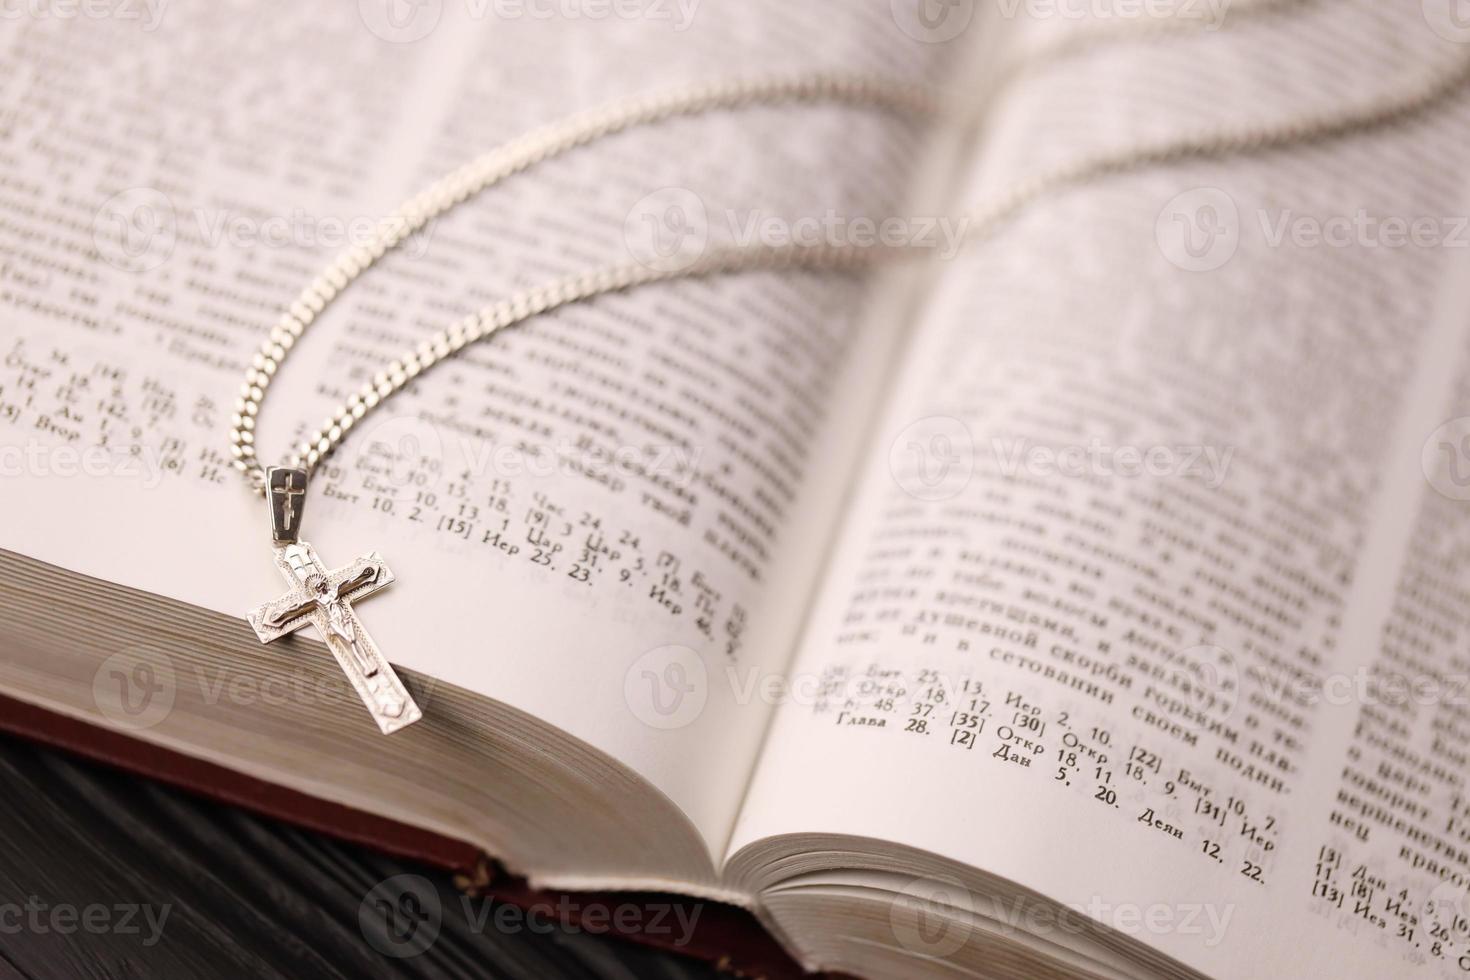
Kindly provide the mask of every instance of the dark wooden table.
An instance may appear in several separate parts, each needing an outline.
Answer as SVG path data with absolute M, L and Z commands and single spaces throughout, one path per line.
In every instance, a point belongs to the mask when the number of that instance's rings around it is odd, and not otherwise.
M 516 914 L 496 917 L 494 904 L 470 916 L 448 873 L 411 865 L 20 741 L 0 735 L 0 977 L 77 980 L 88 978 L 288 978 L 435 977 L 689 979 L 720 976 L 705 964 Z

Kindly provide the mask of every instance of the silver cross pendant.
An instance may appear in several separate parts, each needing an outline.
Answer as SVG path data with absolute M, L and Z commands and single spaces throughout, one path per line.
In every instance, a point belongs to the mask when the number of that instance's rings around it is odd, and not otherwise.
M 267 492 L 270 508 L 276 562 L 289 586 L 288 593 L 251 611 L 247 618 L 262 643 L 268 643 L 313 624 L 320 633 L 382 732 L 388 735 L 421 719 L 422 713 L 358 619 L 352 603 L 375 593 L 394 582 L 394 575 L 376 551 L 342 568 L 330 570 L 322 563 L 309 543 L 298 539 L 308 476 L 302 469 L 270 468 L 267 472 Z

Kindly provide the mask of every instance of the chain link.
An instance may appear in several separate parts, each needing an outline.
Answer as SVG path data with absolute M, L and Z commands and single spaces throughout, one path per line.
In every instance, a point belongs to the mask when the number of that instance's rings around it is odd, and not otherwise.
M 322 312 L 347 286 L 386 254 L 435 218 L 478 193 L 535 164 L 622 130 L 678 117 L 751 106 L 817 102 L 860 105 L 911 114 L 930 114 L 936 109 L 931 95 L 925 88 L 866 76 L 815 75 L 737 80 L 636 97 L 575 115 L 521 136 L 452 171 L 403 203 L 385 223 L 372 241 L 344 251 L 304 289 L 282 315 L 252 360 L 235 406 L 230 437 L 233 465 L 247 476 L 255 492 L 264 493 L 265 471 L 255 450 L 255 423 L 265 396 L 284 359 Z M 330 416 L 317 433 L 297 446 L 288 465 L 312 470 L 365 414 L 433 365 L 493 331 L 570 302 L 672 276 L 630 265 L 607 268 L 526 291 L 465 318 L 391 363 Z M 677 271 L 679 275 L 718 271 L 728 266 L 729 255 Z M 739 267 L 782 264 L 775 255 L 751 255 Z M 813 255 L 813 264 L 821 266 L 837 258 Z
M 815 76 L 742 80 L 625 100 L 536 130 L 487 153 L 443 177 L 403 204 L 372 243 L 342 252 L 290 305 L 253 359 L 237 403 L 230 436 L 233 459 L 257 493 L 264 493 L 265 473 L 255 450 L 255 423 L 267 390 L 287 354 L 329 303 L 382 256 L 438 216 L 485 189 L 541 161 L 628 128 L 680 116 L 754 105 L 819 102 L 843 103 L 915 115 L 935 112 L 936 100 L 921 87 L 867 77 Z M 369 412 L 444 359 L 500 330 L 559 307 L 653 282 L 721 273 L 789 268 L 856 271 L 915 251 L 891 247 L 762 245 L 714 248 L 684 267 L 660 269 L 634 262 L 612 265 L 525 290 L 463 318 L 388 364 L 296 447 L 287 465 L 313 471 Z M 1040 196 L 1073 184 L 1158 164 L 1257 152 L 1361 132 L 1408 118 L 1433 106 L 1470 81 L 1469 53 L 1445 70 L 1436 71 L 1404 90 L 1342 110 L 1305 114 L 1282 124 L 1207 131 L 1176 140 L 1099 155 L 1019 181 L 995 199 L 969 213 L 965 241 L 973 241 Z

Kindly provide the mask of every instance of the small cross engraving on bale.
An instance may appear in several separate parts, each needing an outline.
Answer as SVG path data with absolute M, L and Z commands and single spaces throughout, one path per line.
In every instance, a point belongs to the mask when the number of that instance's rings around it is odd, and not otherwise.
M 299 535 L 300 520 L 304 512 L 304 500 L 306 493 L 306 477 L 304 472 L 298 469 L 273 467 L 268 472 L 267 482 L 268 498 L 271 510 L 273 537 L 277 542 L 295 542 Z

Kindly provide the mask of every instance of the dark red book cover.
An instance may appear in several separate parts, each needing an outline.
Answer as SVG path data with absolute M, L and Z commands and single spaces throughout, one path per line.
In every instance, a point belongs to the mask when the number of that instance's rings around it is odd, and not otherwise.
M 531 888 L 525 880 L 508 874 L 490 857 L 471 845 L 266 782 L 196 758 L 0 695 L 0 730 L 114 766 L 216 800 L 402 858 L 455 872 L 456 885 L 470 894 L 483 895 L 529 910 L 556 910 L 576 926 L 578 908 L 614 905 L 629 900 L 629 895 L 599 896 L 582 893 L 562 903 L 560 894 Z M 675 948 L 664 932 L 656 934 L 619 929 L 615 922 L 604 927 L 620 938 L 704 959 L 735 975 L 780 980 L 808 977 L 749 912 L 736 907 L 682 896 L 646 896 L 664 903 L 700 905 L 693 938 Z

